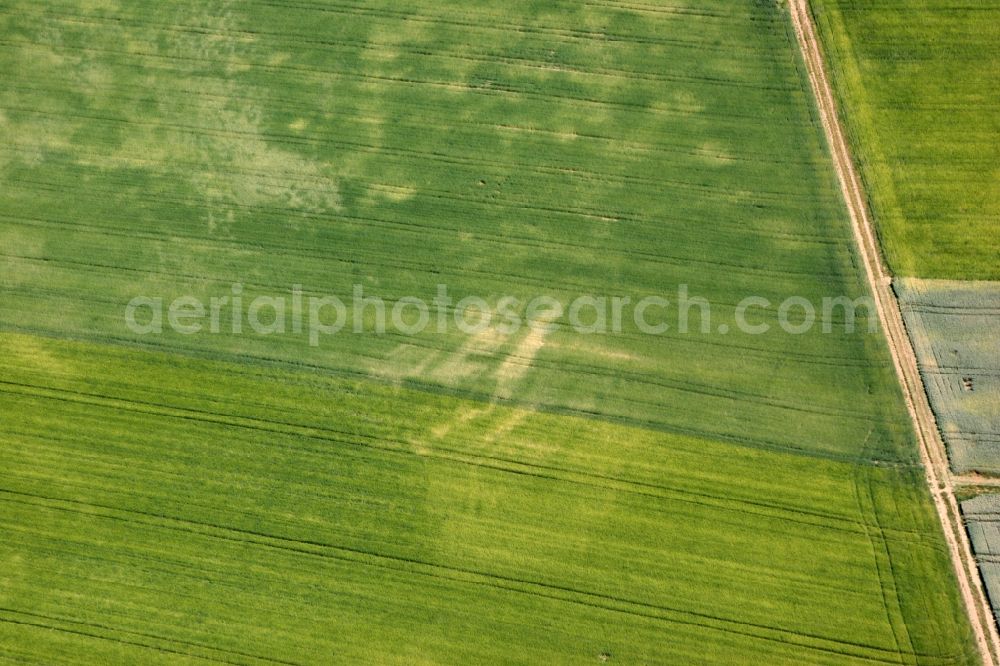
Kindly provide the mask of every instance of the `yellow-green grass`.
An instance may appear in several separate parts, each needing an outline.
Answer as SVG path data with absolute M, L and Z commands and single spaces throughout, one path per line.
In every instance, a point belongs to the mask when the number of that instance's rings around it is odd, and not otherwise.
M 883 249 L 894 273 L 901 276 L 963 280 L 1000 280 L 1000 116 L 1000 96 L 995 82 L 1000 65 L 1000 8 L 994 2 L 964 3 L 947 0 L 892 0 L 874 3 L 863 0 L 810 0 L 841 103 L 841 113 L 869 194 Z
M 550 415 L 354 379 L 91 344 L 4 334 L 0 409 L 5 413 L 0 486 L 0 654 L 29 661 L 208 657 L 235 663 L 355 661 L 386 663 L 585 663 L 607 653 L 622 663 L 734 663 L 749 656 L 767 663 L 954 663 L 974 659 L 942 539 L 918 470 L 873 467 L 778 453 L 564 415 Z

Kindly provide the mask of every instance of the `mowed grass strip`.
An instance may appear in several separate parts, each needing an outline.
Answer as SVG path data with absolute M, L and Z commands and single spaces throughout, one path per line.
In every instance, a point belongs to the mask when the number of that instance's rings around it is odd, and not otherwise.
M 434 298 L 438 284 L 447 284 L 454 298 L 551 295 L 567 303 L 581 295 L 676 298 L 679 285 L 714 304 L 708 335 L 680 333 L 676 324 L 664 336 L 643 335 L 628 318 L 621 335 L 582 337 L 561 327 L 528 355 L 521 336 L 448 334 L 339 336 L 311 349 L 303 336 L 161 336 L 156 343 L 206 353 L 262 357 L 375 376 L 475 398 L 503 400 L 774 450 L 797 450 L 849 460 L 915 461 L 912 438 L 886 351 L 880 337 L 815 331 L 791 338 L 778 329 L 775 309 L 785 298 L 863 297 L 849 231 L 785 14 L 777 4 L 717 2 L 672 8 L 645 5 L 557 3 L 535 8 L 483 2 L 456 8 L 426 1 L 402 9 L 390 3 L 250 2 L 236 8 L 175 1 L 156 9 L 60 1 L 46 4 L 11 2 L 0 8 L 0 114 L 5 147 L 0 194 L 0 321 L 8 328 L 132 343 L 139 338 L 124 326 L 124 306 L 135 295 L 223 297 L 234 283 L 244 284 L 246 302 L 302 284 L 310 294 L 348 296 L 356 283 L 373 296 Z M 734 330 L 734 308 L 747 295 L 768 298 L 775 307 L 758 315 L 775 329 L 769 336 L 718 335 L 720 323 Z M 517 368 L 518 382 L 503 380 L 504 367 Z M 858 331 L 867 330 L 868 314 L 861 310 Z
M 870 197 L 883 248 L 894 273 L 901 276 L 961 280 L 1000 280 L 1000 233 L 1000 122 L 1000 99 L 995 82 L 1000 62 L 1000 8 L 994 3 L 961 3 L 948 0 L 890 0 L 876 3 L 852 0 L 817 0 L 811 3 L 842 103 L 842 112 Z
M 920 474 L 762 451 L 577 418 L 519 410 L 374 383 L 4 333 L 6 362 L 0 393 L 5 418 L 0 520 L 8 537 L 0 548 L 0 622 L 6 654 L 44 660 L 70 650 L 99 654 L 205 658 L 241 663 L 308 663 L 331 658 L 401 663 L 479 661 L 574 663 L 608 653 L 625 662 L 720 662 L 751 653 L 773 663 L 941 663 L 971 659 L 968 637 Z

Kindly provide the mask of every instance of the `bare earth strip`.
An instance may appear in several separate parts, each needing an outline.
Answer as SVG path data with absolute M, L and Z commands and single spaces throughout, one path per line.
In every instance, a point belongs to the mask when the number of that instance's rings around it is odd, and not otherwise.
M 959 582 L 961 592 L 984 664 L 991 666 L 1000 664 L 1000 638 L 986 597 L 967 535 L 962 524 L 950 474 L 946 451 L 920 379 L 916 357 L 907 334 L 899 307 L 891 288 L 891 277 L 883 262 L 869 212 L 839 119 L 808 5 L 808 0 L 790 0 L 791 14 L 798 42 L 802 52 L 843 193 L 847 202 L 855 238 L 860 248 L 865 270 L 877 307 L 879 318 L 885 331 L 896 370 L 903 387 L 908 409 L 915 425 L 928 484 L 942 525 Z

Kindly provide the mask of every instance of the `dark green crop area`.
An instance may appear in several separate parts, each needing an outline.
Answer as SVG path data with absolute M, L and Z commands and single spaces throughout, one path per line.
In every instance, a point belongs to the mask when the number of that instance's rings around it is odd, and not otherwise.
M 964 2 L 953 0 L 814 0 L 810 3 L 821 33 L 845 122 L 870 198 L 882 244 L 893 272 L 901 276 L 962 280 L 1000 280 L 1000 110 L 1000 6 L 992 2 Z
M 740 300 L 866 296 L 864 278 L 786 10 L 772 1 L 626 2 L 138 2 L 56 0 L 0 3 L 0 471 L 0 659 L 33 663 L 602 663 L 975 663 L 976 655 L 886 345 L 861 312 L 855 329 L 786 334 L 770 308 L 754 314 L 771 332 L 747 336 L 732 326 Z M 505 297 L 676 297 L 680 286 L 712 303 L 708 331 L 644 333 L 629 319 L 616 334 L 581 335 L 563 316 L 542 329 L 377 333 L 365 312 L 311 346 L 307 331 L 138 334 L 125 325 L 131 298 L 230 297 L 236 283 L 245 303 L 301 286 L 306 296 L 365 294 L 386 299 L 480 296 L 493 308 Z

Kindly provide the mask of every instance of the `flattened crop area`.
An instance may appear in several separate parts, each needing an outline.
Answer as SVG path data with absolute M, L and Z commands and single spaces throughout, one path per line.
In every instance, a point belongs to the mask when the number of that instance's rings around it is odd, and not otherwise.
M 740 299 L 866 295 L 847 220 L 786 12 L 773 2 L 589 3 L 175 2 L 60 2 L 0 2 L 0 530 L 0 656 L 28 662 L 420 663 L 738 663 L 960 663 L 976 659 L 885 342 L 859 321 L 856 332 L 722 334 Z M 647 334 L 628 321 L 613 335 L 582 335 L 559 316 L 550 329 L 376 333 L 364 314 L 313 346 L 307 331 L 140 334 L 125 325 L 125 305 L 134 297 L 235 296 L 246 302 L 301 285 L 307 295 L 364 293 L 388 299 L 480 296 L 496 307 L 500 296 L 675 296 L 679 284 L 713 304 L 708 332 Z

